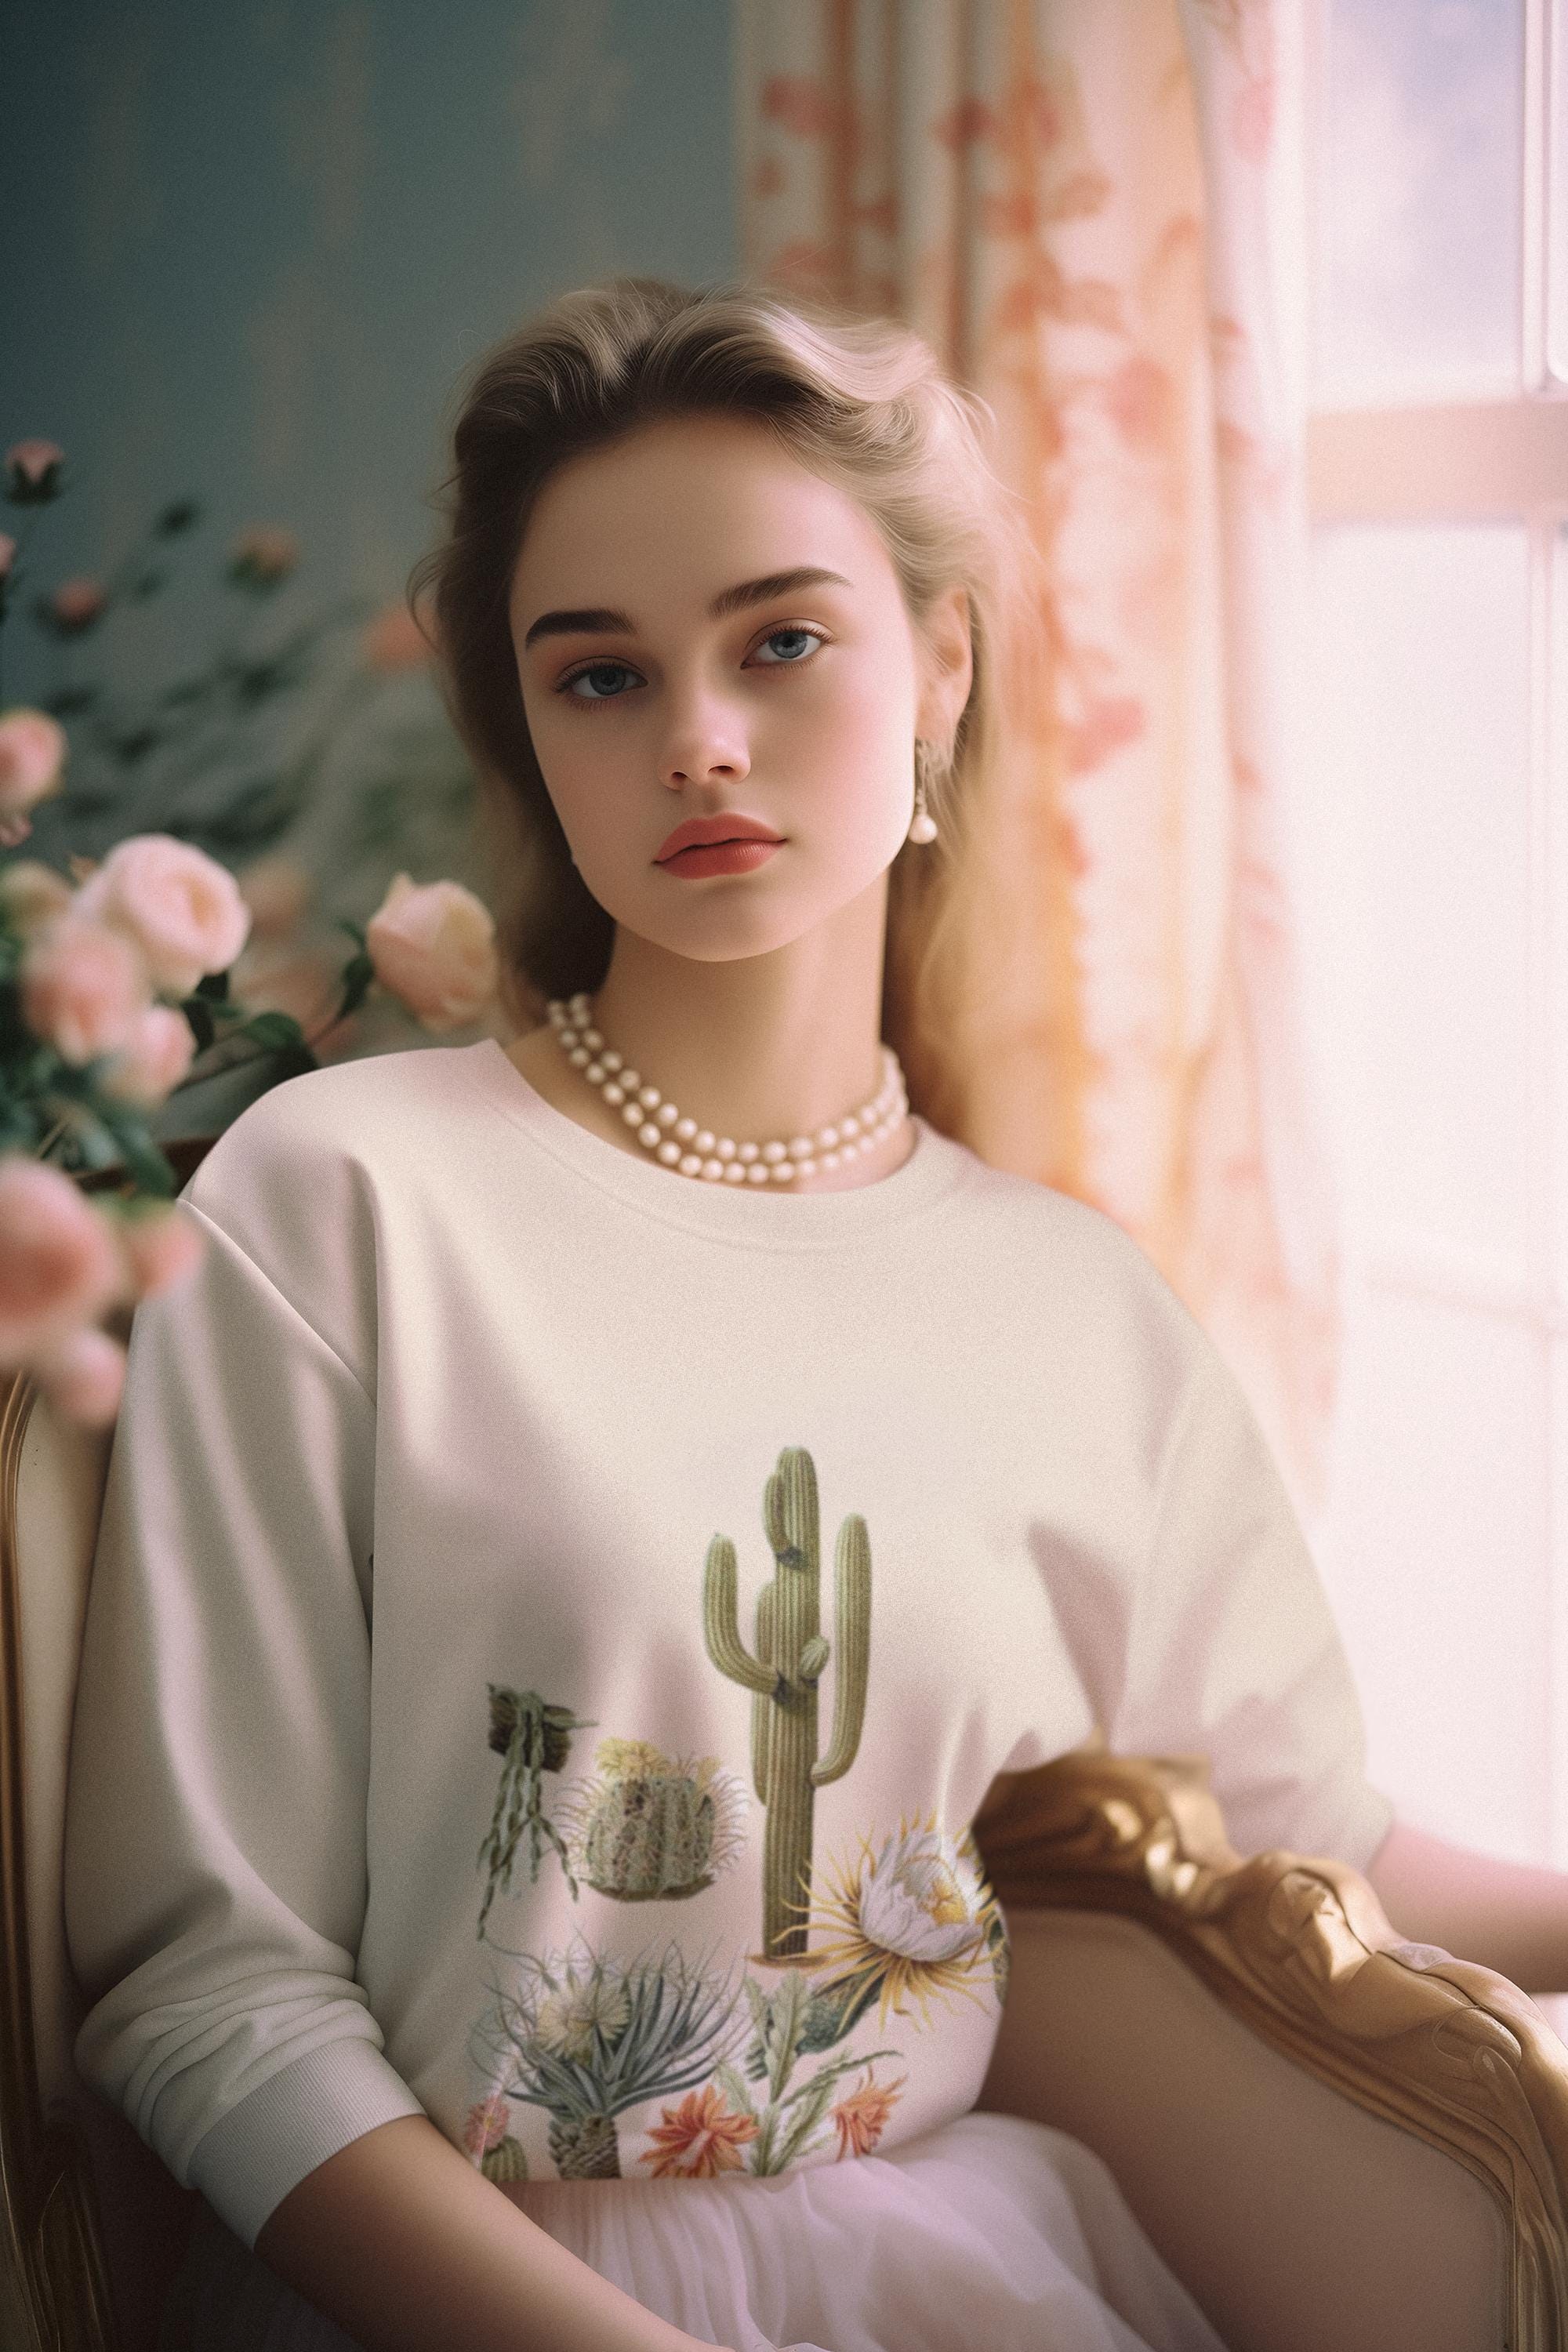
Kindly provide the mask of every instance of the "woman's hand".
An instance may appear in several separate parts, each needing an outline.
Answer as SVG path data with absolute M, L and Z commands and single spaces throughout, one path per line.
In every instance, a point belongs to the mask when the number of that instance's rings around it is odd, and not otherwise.
M 1411 1941 L 1435 1944 L 1459 1959 L 1492 1969 L 1530 1996 L 1568 1991 L 1568 1873 L 1515 1864 L 1449 1843 L 1397 1821 L 1363 1874 L 1373 1888 L 1393 1927 Z

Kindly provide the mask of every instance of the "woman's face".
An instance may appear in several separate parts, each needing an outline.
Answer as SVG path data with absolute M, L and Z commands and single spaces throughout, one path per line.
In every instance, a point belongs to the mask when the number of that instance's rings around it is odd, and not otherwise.
M 950 740 L 972 675 L 966 598 L 953 590 L 931 624 L 932 654 L 921 655 L 884 543 L 857 503 L 794 461 L 753 420 L 719 416 L 661 422 L 561 467 L 536 499 L 514 572 L 510 610 L 526 717 L 542 773 L 585 886 L 617 923 L 682 955 L 716 960 L 765 951 L 808 929 L 882 877 L 908 834 L 916 735 Z M 739 870 L 696 877 L 658 860 L 668 836 L 689 818 L 739 814 L 763 821 L 781 845 Z M 823 576 L 774 585 L 714 613 L 725 593 L 808 568 Z

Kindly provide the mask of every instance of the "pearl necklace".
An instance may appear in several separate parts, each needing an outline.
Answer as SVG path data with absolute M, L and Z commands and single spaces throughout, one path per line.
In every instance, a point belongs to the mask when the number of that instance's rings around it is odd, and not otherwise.
M 858 1112 L 819 1129 L 813 1137 L 740 1144 L 700 1128 L 606 1046 L 602 1034 L 593 1025 L 590 998 L 581 992 L 567 1000 L 550 1000 L 547 1008 L 552 1026 L 570 1062 L 614 1105 L 642 1144 L 663 1163 L 688 1176 L 731 1182 L 783 1182 L 834 1168 L 873 1151 L 902 1122 L 908 1108 L 900 1063 L 887 1045 L 879 1046 L 885 1078 L 879 1093 Z

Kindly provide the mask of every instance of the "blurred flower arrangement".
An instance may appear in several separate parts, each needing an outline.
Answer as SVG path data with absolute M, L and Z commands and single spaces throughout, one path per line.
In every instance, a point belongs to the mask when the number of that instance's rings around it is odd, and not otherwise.
M 357 1011 L 379 986 L 426 1032 L 443 1034 L 490 1016 L 500 982 L 493 917 L 473 890 L 449 878 L 420 886 L 400 869 L 366 921 L 339 920 L 354 946 L 302 958 L 289 947 L 315 881 L 289 856 L 250 855 L 237 875 L 225 856 L 265 849 L 310 802 L 325 758 L 366 699 L 391 677 L 427 665 L 432 647 L 420 625 L 401 604 L 374 611 L 352 599 L 260 655 L 231 637 L 205 667 L 138 699 L 69 677 L 40 706 L 0 707 L 0 1370 L 28 1372 L 65 1418 L 93 1427 L 114 1420 L 123 1387 L 126 1317 L 138 1299 L 177 1285 L 199 1262 L 205 1239 L 174 1201 L 181 1181 L 157 1139 L 174 1097 L 239 1058 L 262 1062 L 264 1087 L 315 1067 L 351 1043 Z M 201 813 L 181 800 L 184 786 L 243 771 L 249 717 L 311 676 L 325 640 L 347 620 L 361 625 L 357 662 L 323 719 L 285 762 L 268 747 L 259 774 Z M 110 579 L 68 578 L 30 606 L 35 625 L 61 646 L 87 636 L 120 602 L 143 602 L 165 583 L 159 554 L 199 522 L 195 500 L 168 504 Z M 228 551 L 226 584 L 239 598 L 265 601 L 297 567 L 299 548 L 287 531 L 244 531 Z M 4 457 L 5 498 L 13 508 L 41 510 L 66 488 L 63 450 L 37 438 L 15 444 Z M 62 795 L 78 841 L 97 824 L 99 854 L 68 853 L 66 873 L 38 856 L 14 856 Z M 361 847 L 398 836 L 397 776 L 382 772 L 360 793 Z M 16 536 L 0 531 L 0 624 L 26 577 L 23 562 L 37 514 Z M 140 812 L 163 814 L 163 827 L 115 837 L 114 817 L 132 791 Z M 447 777 L 447 799 L 460 800 L 469 780 L 460 766 Z M 114 1171 L 114 1190 L 82 1181 Z

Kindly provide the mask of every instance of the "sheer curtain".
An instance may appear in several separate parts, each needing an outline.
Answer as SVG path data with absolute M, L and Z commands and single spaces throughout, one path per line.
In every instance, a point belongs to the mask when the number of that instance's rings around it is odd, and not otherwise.
M 1301 391 L 1292 336 L 1300 232 L 1298 0 L 738 0 L 736 119 L 743 264 L 749 277 L 906 320 L 996 413 L 1000 467 L 1026 501 L 1051 584 L 1039 620 L 1040 660 L 1015 687 L 1008 787 L 989 814 L 969 953 L 985 979 L 986 1019 L 953 1043 L 965 1081 L 964 1139 L 986 1157 L 1095 1203 L 1135 1236 L 1203 1323 L 1242 1381 L 1308 1524 L 1321 1504 L 1340 1339 L 1336 1215 L 1299 1008 L 1296 935 L 1281 856 L 1289 660 L 1303 567 Z

